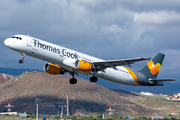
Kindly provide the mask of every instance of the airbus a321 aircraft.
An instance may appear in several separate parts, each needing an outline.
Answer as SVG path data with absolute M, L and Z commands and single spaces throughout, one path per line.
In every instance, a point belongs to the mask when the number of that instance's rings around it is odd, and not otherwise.
M 74 75 L 79 73 L 84 75 L 91 76 L 90 79 L 91 82 L 97 82 L 98 78 L 100 78 L 113 82 L 120 84 L 136 86 L 162 86 L 164 81 L 165 82 L 170 81 L 176 81 L 173 79 L 156 79 L 159 72 L 165 55 L 161 53 L 157 54 L 151 61 L 150 58 L 137 58 L 133 59 L 115 60 L 107 60 L 109 61 L 104 60 L 84 54 L 67 48 L 57 45 L 32 37 L 24 35 L 15 35 L 11 38 L 7 38 L 4 42 L 5 45 L 11 49 L 17 52 L 21 53 L 22 57 L 19 61 L 19 63 L 23 63 L 25 55 L 26 55 L 40 59 L 46 61 L 50 62 L 46 64 L 45 64 L 44 68 L 45 72 L 52 74 L 58 75 L 59 74 L 70 73 L 73 77 L 69 80 L 70 84 L 76 84 L 77 80 L 74 76 Z M 131 66 L 131 64 L 139 61 L 143 61 L 144 60 L 149 60 L 146 66 L 139 71 L 134 71 L 127 67 L 124 65 Z

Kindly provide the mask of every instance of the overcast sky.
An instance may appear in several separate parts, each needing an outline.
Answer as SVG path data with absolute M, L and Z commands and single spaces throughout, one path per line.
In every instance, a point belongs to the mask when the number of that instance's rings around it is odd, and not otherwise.
M 14 52 L 4 45 L 4 40 L 9 37 L 11 37 L 16 34 L 28 34 L 31 36 L 57 44 L 72 49 L 106 60 L 121 59 L 144 57 L 153 57 L 160 52 L 166 54 L 161 71 L 159 75 L 162 78 L 179 78 L 180 68 L 180 0 L 152 0 L 148 1 L 144 0 L 0 0 L 0 38 L 1 42 L 0 47 L 1 52 L 0 53 L 1 58 L 0 67 L 15 68 L 20 68 L 43 69 L 43 66 L 46 62 L 26 56 L 24 64 L 19 64 L 18 62 L 21 57 L 19 53 Z M 142 62 L 133 65 L 134 69 L 141 69 L 146 63 Z

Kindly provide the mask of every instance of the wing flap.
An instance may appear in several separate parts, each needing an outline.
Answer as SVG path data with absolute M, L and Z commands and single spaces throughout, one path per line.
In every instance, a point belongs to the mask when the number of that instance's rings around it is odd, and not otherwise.
M 104 61 L 98 62 L 94 62 L 92 63 L 98 66 L 100 66 L 104 68 L 110 67 L 114 68 L 112 67 L 119 66 L 126 65 L 130 66 L 130 64 L 141 61 L 148 60 L 151 58 L 135 58 L 133 59 L 116 60 Z

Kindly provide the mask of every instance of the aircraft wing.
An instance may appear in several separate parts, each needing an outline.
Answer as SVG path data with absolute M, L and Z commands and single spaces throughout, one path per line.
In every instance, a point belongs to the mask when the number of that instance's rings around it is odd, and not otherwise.
M 115 70 L 117 65 L 118 66 L 127 65 L 131 67 L 131 64 L 137 62 L 151 59 L 149 58 L 133 58 L 135 59 L 131 59 L 117 60 L 104 61 L 100 62 L 93 62 L 93 64 L 97 66 L 99 68 L 104 69 L 110 67 L 114 68 Z
M 166 82 L 177 81 L 174 79 L 153 79 L 149 81 L 156 82 Z

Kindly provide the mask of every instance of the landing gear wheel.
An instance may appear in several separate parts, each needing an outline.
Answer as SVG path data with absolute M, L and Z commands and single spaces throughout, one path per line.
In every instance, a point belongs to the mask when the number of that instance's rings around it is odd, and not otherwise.
M 69 80 L 70 84 L 76 84 L 77 83 L 77 79 L 76 78 L 72 78 Z
M 19 60 L 20 65 L 21 64 L 24 63 L 24 60 Z
M 98 79 L 96 78 L 98 77 L 92 76 L 90 79 L 91 82 L 97 82 Z
M 20 60 L 19 61 L 20 64 L 24 63 L 24 58 L 26 54 L 25 53 L 21 53 L 21 57 L 22 56 Z

